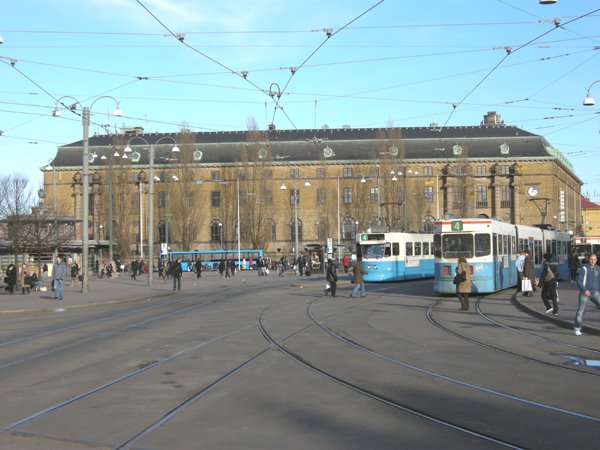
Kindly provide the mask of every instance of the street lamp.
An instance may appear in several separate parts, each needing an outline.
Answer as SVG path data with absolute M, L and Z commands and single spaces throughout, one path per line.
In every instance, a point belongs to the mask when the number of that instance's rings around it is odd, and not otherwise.
M 154 175 L 155 146 L 165 139 L 170 139 L 174 145 L 171 150 L 173 152 L 180 152 L 175 139 L 169 136 L 164 136 L 159 139 L 153 144 L 149 144 L 147 140 L 139 136 L 132 136 L 127 142 L 124 152 L 133 152 L 129 144 L 136 139 L 143 141 L 149 148 L 148 167 L 149 165 L 149 183 L 148 216 L 148 266 L 148 286 L 152 286 L 153 272 L 153 265 L 154 229 L 154 182 L 158 179 Z M 136 150 L 131 157 L 133 162 L 138 162 L 142 156 Z M 165 222 L 166 231 L 168 229 L 167 221 Z M 142 248 L 144 243 L 140 242 Z M 140 206 L 142 200 L 140 197 Z M 141 227 L 141 218 L 140 220 L 140 229 Z
M 57 213 L 57 209 L 56 186 L 56 173 L 55 168 L 51 162 L 45 169 L 47 171 L 52 170 L 52 179 L 53 201 L 53 210 L 55 233 L 55 239 L 56 241 L 54 247 L 53 253 L 53 257 L 52 261 L 55 263 L 58 252 L 58 234 Z
M 588 88 L 586 98 L 584 99 L 583 104 L 585 106 L 594 106 L 596 103 L 594 99 L 591 95 L 591 89 L 596 83 L 600 82 L 600 80 L 595 80 Z
M 294 189 L 293 193 L 294 211 L 294 227 L 295 249 L 295 261 L 297 261 L 299 256 L 299 250 L 298 227 L 298 200 L 299 202 L 298 193 L 299 193 L 298 189 Z M 304 186 L 308 187 L 312 186 L 309 180 L 305 180 Z M 283 182 L 279 190 L 287 190 L 287 187 Z
M 61 113 L 57 105 L 60 104 L 75 114 L 78 105 L 82 111 L 81 115 L 83 130 L 83 161 L 82 168 L 83 176 L 82 181 L 83 185 L 82 194 L 82 287 L 82 293 L 89 293 L 88 261 L 89 243 L 89 232 L 88 228 L 89 214 L 89 142 L 90 110 L 97 101 L 104 98 L 109 98 L 116 102 L 116 108 L 112 114 L 116 116 L 122 116 L 122 112 L 119 107 L 119 103 L 114 97 L 108 96 L 103 96 L 96 98 L 89 106 L 83 106 L 76 98 L 69 96 L 64 96 L 57 100 L 53 114 L 54 117 L 60 117 Z M 68 98 L 75 102 L 70 105 L 66 105 L 61 101 Z

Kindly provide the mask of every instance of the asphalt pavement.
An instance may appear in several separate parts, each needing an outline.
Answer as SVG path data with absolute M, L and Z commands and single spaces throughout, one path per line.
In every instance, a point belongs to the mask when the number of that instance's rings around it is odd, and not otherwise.
M 60 312 L 64 310 L 125 302 L 143 301 L 149 299 L 173 294 L 172 280 L 165 280 L 154 276 L 152 286 L 148 285 L 147 275 L 138 276 L 135 281 L 128 272 L 109 279 L 90 276 L 88 293 L 81 293 L 81 285 L 71 284 L 69 279 L 65 284 L 64 301 L 54 300 L 49 281 L 46 282 L 47 291 L 32 292 L 24 295 L 20 292 L 11 295 L 6 292 L 4 287 L 0 288 L 0 314 L 18 314 L 48 312 Z M 511 294 L 510 300 L 519 308 L 534 316 L 572 330 L 573 322 L 578 305 L 579 292 L 576 284 L 564 281 L 559 283 L 559 311 L 558 316 L 548 313 L 541 299 L 539 290 L 531 297 L 526 297 L 519 293 L 506 292 Z M 190 292 L 196 290 L 200 292 L 204 283 L 222 282 L 222 278 L 215 272 L 207 272 L 198 280 L 194 273 L 184 273 L 182 281 L 182 291 Z M 583 320 L 582 332 L 600 336 L 600 311 L 589 301 Z M 320 275 L 301 278 L 288 271 L 286 277 L 292 286 L 299 288 L 304 284 L 312 284 L 324 281 Z M 245 276 L 258 276 L 256 272 L 240 272 L 231 279 L 232 283 L 239 282 Z M 340 276 L 339 289 L 350 282 Z M 275 273 L 269 277 L 277 277 Z

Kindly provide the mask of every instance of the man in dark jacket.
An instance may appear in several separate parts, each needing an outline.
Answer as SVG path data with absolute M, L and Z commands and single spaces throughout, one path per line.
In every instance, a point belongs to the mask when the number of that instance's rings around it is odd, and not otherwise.
M 327 271 L 326 275 L 328 284 L 329 283 L 330 287 L 324 290 L 326 296 L 330 291 L 332 297 L 335 297 L 337 285 L 337 278 L 338 280 L 335 265 L 330 257 L 327 264 Z
M 558 298 L 557 289 L 558 267 L 557 263 L 552 261 L 552 254 L 548 253 L 544 255 L 544 263 L 540 278 L 540 284 L 542 289 L 541 293 L 541 297 L 546 309 L 546 313 L 553 312 L 554 315 L 558 315 Z M 551 307 L 550 301 L 553 303 Z
M 178 292 L 181 288 L 181 281 L 183 270 L 182 271 L 181 259 L 178 259 L 172 263 L 171 274 L 173 278 L 173 291 L 178 290 Z

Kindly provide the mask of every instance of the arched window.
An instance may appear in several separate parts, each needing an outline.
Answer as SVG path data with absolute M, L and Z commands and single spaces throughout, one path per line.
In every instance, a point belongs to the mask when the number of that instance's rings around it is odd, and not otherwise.
M 357 229 L 357 225 L 355 221 L 352 217 L 345 217 L 342 223 L 342 239 L 349 241 L 355 241 L 356 237 Z
M 295 231 L 294 220 L 292 219 L 289 223 L 289 240 L 291 241 L 295 241 Z M 303 232 L 302 229 L 302 221 L 299 219 L 297 219 L 298 227 L 298 242 L 302 241 Z
M 318 240 L 325 240 L 327 237 L 328 227 L 327 220 L 324 218 L 320 218 L 316 221 L 315 226 L 316 234 L 315 238 Z
M 423 218 L 422 225 L 422 231 L 425 233 L 433 233 L 435 217 L 428 215 Z
M 223 241 L 223 224 L 220 220 L 215 219 L 211 221 L 210 228 L 210 238 L 211 242 L 216 243 L 222 243 Z
M 489 216 L 485 214 L 480 214 L 476 217 L 478 218 L 489 219 Z

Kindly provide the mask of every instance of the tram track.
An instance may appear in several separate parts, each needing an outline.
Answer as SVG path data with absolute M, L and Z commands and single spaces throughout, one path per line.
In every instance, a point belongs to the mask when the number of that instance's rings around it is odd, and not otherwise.
M 481 347 L 530 362 L 536 363 L 560 369 L 596 377 L 600 377 L 600 373 L 582 370 L 574 367 L 557 364 L 517 353 L 485 342 L 481 340 L 475 339 L 466 335 L 450 329 L 442 324 L 434 318 L 433 311 L 436 303 L 432 303 L 428 308 L 426 313 L 428 321 L 438 329 L 450 335 Z M 480 297 L 475 301 L 477 313 L 484 319 L 494 324 L 510 331 L 534 338 L 542 340 L 549 343 L 574 349 L 597 353 L 600 353 L 600 351 L 584 347 L 566 343 L 529 332 L 517 329 L 500 323 L 490 318 L 480 310 L 479 305 L 483 297 Z

